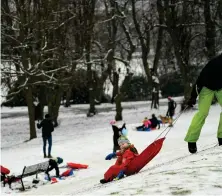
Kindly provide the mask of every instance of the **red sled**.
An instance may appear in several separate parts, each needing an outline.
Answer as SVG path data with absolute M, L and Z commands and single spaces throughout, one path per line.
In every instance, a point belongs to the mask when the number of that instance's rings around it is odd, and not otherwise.
M 162 138 L 155 141 L 151 144 L 139 155 L 134 159 L 130 163 L 127 167 L 125 173 L 128 177 L 128 175 L 132 175 L 139 172 L 143 167 L 147 164 L 158 154 L 162 147 L 163 143 L 163 142 L 165 139 L 166 138 Z
M 65 177 L 69 177 L 67 176 L 73 175 L 73 169 L 69 169 L 65 171 L 61 174 L 61 176 Z
M 2 166 L 1 167 L 1 173 L 7 175 L 10 173 L 10 170 Z
M 81 164 L 75 163 L 67 163 L 67 165 L 69 168 L 76 169 L 87 169 L 88 167 L 88 165 Z

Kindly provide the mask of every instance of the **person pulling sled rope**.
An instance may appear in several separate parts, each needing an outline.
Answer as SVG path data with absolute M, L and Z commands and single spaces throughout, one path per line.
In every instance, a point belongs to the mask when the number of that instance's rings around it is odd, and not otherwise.
M 202 128 L 205 122 L 205 120 L 208 115 L 211 104 L 215 96 L 217 100 L 222 108 L 222 54 L 220 54 L 220 55 L 209 61 L 205 67 L 204 67 L 199 76 L 192 90 L 191 96 L 187 104 L 191 107 L 196 104 L 196 99 L 199 94 L 198 107 L 198 111 L 193 118 L 193 119 L 184 140 L 189 143 L 188 144 L 188 148 L 190 153 L 196 153 L 197 151 L 197 147 L 196 142 L 198 141 L 201 131 Z M 222 144 L 222 113 L 221 111 L 217 135 L 219 145 L 221 146 Z

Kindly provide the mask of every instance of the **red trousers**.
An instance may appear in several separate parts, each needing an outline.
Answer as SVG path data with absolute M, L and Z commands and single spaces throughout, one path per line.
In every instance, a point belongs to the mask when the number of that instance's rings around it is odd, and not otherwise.
M 116 177 L 117 177 L 120 171 L 123 170 L 125 170 L 123 169 L 125 168 L 120 165 L 114 165 L 112 166 L 108 169 L 104 175 L 104 179 L 107 181 L 111 181 Z

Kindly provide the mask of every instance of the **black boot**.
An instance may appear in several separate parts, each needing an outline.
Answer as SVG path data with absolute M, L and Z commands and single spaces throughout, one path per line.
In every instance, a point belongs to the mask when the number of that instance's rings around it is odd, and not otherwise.
M 108 183 L 110 181 L 104 180 L 106 179 L 101 179 L 100 182 L 102 184 Z
M 197 149 L 196 142 L 188 142 L 188 148 L 190 153 L 196 153 L 197 151 Z
M 218 138 L 219 147 L 220 146 L 222 145 L 222 138 Z

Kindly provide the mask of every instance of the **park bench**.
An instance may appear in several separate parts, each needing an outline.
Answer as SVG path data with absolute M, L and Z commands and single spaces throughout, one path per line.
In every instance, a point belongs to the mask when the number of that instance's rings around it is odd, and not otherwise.
M 39 163 L 34 165 L 28 166 L 24 166 L 22 174 L 15 177 L 14 178 L 17 182 L 18 178 L 20 181 L 21 179 L 22 189 L 24 192 L 25 188 L 23 181 L 23 178 L 28 177 L 34 175 L 36 175 L 36 179 L 37 178 L 39 173 L 44 172 L 48 169 L 49 165 L 49 162 L 47 161 L 45 162 Z M 11 185 L 12 181 L 10 182 L 8 182 L 10 189 L 11 187 Z

